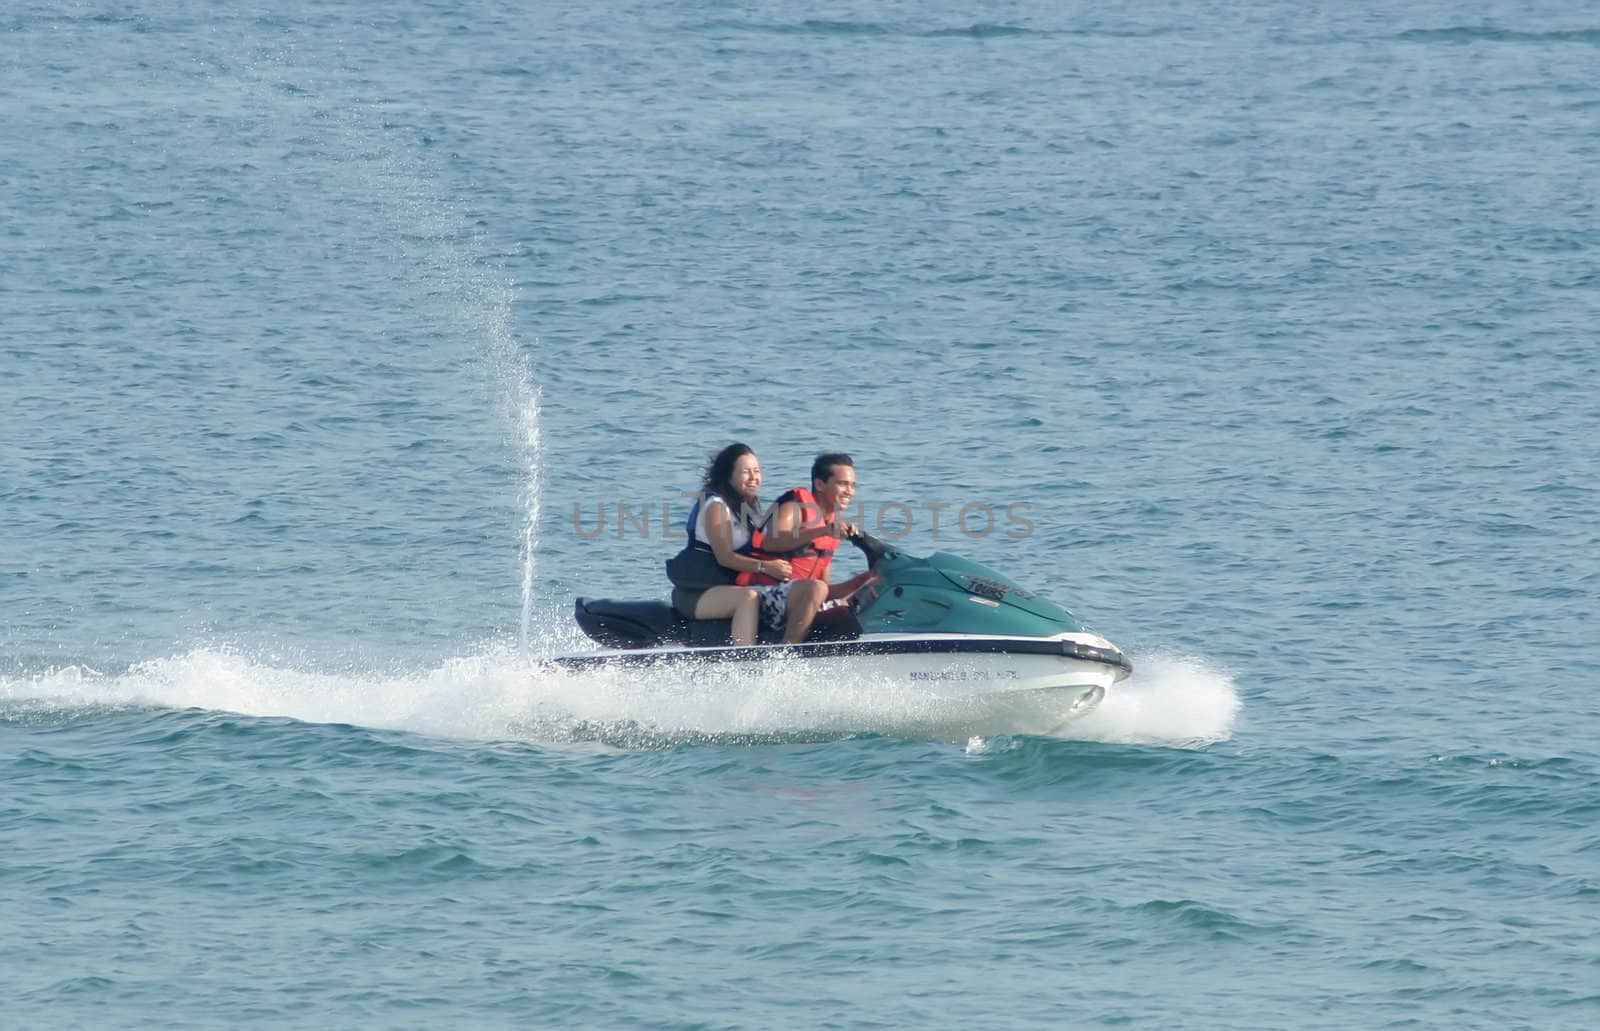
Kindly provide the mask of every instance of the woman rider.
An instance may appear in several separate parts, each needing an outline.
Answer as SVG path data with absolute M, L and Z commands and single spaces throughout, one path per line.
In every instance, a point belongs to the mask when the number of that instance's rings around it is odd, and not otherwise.
M 732 640 L 735 645 L 747 646 L 756 643 L 763 593 L 785 593 L 792 569 L 785 559 L 759 558 L 742 552 L 751 548 L 753 532 L 758 545 L 760 531 L 751 527 L 748 514 L 760 511 L 758 493 L 761 482 L 760 463 L 750 446 L 736 442 L 721 450 L 710 462 L 703 481 L 701 497 L 690 517 L 689 536 L 709 546 L 719 565 L 738 574 L 741 583 L 715 586 L 700 592 L 674 587 L 671 601 L 678 612 L 690 619 L 732 619 Z M 758 573 L 780 582 L 762 587 L 750 586 L 745 582 Z

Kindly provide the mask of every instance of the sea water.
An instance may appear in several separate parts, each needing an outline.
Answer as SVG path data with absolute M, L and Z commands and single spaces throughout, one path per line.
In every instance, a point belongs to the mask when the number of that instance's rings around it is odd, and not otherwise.
M 0 1024 L 23 1027 L 1570 1027 L 1600 1023 L 1600 702 L 1597 358 L 1600 14 L 1572 4 L 865 3 L 221 3 L 16 0 L 0 16 Z M 553 674 L 541 659 L 586 646 L 569 620 L 573 596 L 654 597 L 707 454 L 734 439 L 758 449 L 768 498 L 803 480 L 818 450 L 852 452 L 862 490 L 852 515 L 911 551 L 960 553 L 1061 602 L 1130 653 L 1137 672 L 1061 736 L 943 740 L 901 684 L 689 673 Z

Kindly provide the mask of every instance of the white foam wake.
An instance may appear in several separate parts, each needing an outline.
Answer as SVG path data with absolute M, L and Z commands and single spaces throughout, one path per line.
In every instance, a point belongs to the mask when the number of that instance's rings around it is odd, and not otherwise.
M 819 675 L 813 664 L 775 662 L 757 674 L 728 667 L 574 671 L 552 668 L 518 648 L 503 646 L 419 672 L 319 672 L 261 663 L 235 652 L 204 650 L 143 662 L 117 674 L 72 667 L 0 680 L 0 716 L 33 718 L 96 708 L 204 709 L 319 723 L 340 723 L 451 738 L 548 741 L 599 740 L 628 745 L 715 739 L 823 739 L 867 732 L 923 740 L 964 741 L 976 715 L 965 702 L 933 699 L 912 685 L 881 678 Z M 1063 736 L 1083 740 L 1193 747 L 1227 739 L 1240 706 L 1231 679 L 1194 660 L 1156 658 L 1139 662 L 1140 673 L 1112 689 L 1099 709 L 1064 729 Z
M 371 673 L 311 671 L 260 663 L 231 651 L 202 650 L 138 663 L 120 673 L 105 673 L 77 665 L 24 677 L 0 678 L 0 711 L 35 715 L 101 708 L 204 709 L 264 717 L 286 717 L 314 723 L 338 723 L 455 737 L 496 737 L 505 734 L 503 715 L 523 706 L 529 677 L 518 670 L 519 660 L 510 655 L 455 659 L 422 673 Z
M 1184 747 L 1200 747 L 1230 739 L 1242 705 L 1232 676 L 1198 657 L 1134 656 L 1135 675 L 1109 690 L 1097 709 L 1063 729 L 1060 735 L 1077 740 Z

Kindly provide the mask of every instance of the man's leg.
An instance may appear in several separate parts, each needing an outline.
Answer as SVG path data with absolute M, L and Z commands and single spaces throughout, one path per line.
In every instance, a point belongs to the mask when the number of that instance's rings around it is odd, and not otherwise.
M 799 643 L 805 640 L 821 605 L 826 599 L 829 584 L 817 579 L 803 579 L 794 582 L 788 592 L 785 643 Z

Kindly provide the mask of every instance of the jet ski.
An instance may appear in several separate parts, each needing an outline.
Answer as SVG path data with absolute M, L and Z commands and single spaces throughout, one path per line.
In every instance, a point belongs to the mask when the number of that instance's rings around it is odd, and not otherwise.
M 1132 664 L 1115 645 L 1089 630 L 1074 615 L 990 569 L 946 552 L 918 558 L 865 533 L 851 538 L 880 578 L 844 602 L 822 609 L 806 642 L 792 645 L 765 636 L 756 646 L 732 647 L 729 620 L 688 620 L 665 602 L 577 598 L 574 617 L 585 634 L 608 650 L 551 660 L 564 670 L 647 669 L 701 665 L 706 669 L 735 670 L 761 676 L 799 668 L 835 680 L 851 677 L 873 686 L 925 697 L 955 715 L 967 734 L 1048 734 L 1095 709 L 1109 688 L 1131 675 Z

